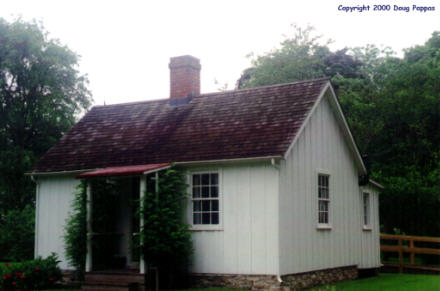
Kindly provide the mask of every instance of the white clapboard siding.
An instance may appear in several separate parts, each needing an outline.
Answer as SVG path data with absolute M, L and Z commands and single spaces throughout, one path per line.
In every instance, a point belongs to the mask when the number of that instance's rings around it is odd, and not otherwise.
M 47 257 L 53 252 L 57 254 L 60 261 L 60 269 L 71 269 L 65 258 L 64 239 L 66 219 L 68 218 L 75 188 L 80 182 L 72 176 L 53 176 L 45 178 L 38 178 L 36 209 L 36 240 L 35 244 L 36 248 L 35 252 L 36 256 Z
M 194 256 L 192 268 L 192 272 L 199 273 L 246 274 L 278 274 L 278 191 L 279 181 L 278 170 L 271 165 L 269 160 L 264 163 L 260 163 L 212 167 L 201 169 L 189 169 L 188 173 L 203 171 L 217 171 L 220 175 L 221 209 L 222 213 L 222 230 L 193 231 L 194 251 Z M 190 210 L 187 219 L 191 221 Z
M 358 184 L 358 173 L 353 154 L 351 153 L 341 127 L 337 121 L 329 96 L 330 90 L 317 107 L 293 148 L 288 155 L 285 161 L 281 161 L 280 178 L 280 243 L 280 275 L 342 266 L 355 265 L 362 267 L 379 267 L 377 194 L 371 196 L 374 221 L 373 231 L 362 231 L 362 201 Z M 330 218 L 331 230 L 317 230 L 318 216 L 318 195 L 317 191 L 318 175 L 320 171 L 330 174 Z

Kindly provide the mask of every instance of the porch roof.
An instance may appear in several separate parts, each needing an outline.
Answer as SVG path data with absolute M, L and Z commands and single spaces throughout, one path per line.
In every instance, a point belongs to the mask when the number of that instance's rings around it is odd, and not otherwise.
M 79 179 L 86 178 L 114 176 L 132 175 L 141 174 L 145 174 L 165 169 L 171 166 L 171 163 L 162 163 L 158 164 L 152 164 L 134 165 L 124 166 L 108 167 L 80 174 L 75 177 Z

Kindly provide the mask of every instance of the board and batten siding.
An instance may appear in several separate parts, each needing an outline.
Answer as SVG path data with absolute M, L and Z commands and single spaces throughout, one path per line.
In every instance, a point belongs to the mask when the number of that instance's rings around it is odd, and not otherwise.
M 304 272 L 341 266 L 356 265 L 360 268 L 379 267 L 378 229 L 377 194 L 371 191 L 371 200 L 374 213 L 371 217 L 374 222 L 372 231 L 363 231 L 362 210 L 362 200 L 361 191 L 358 185 L 358 172 L 354 157 L 348 146 L 347 141 L 337 121 L 328 91 L 316 108 L 294 146 L 286 158 L 280 165 L 280 194 L 279 203 L 280 207 L 279 234 L 280 275 Z M 326 230 L 318 230 L 318 176 L 320 172 L 330 175 L 329 181 L 330 187 L 330 204 L 329 223 L 332 229 Z
M 379 189 L 375 186 L 371 184 L 367 184 L 369 185 L 362 186 L 360 190 L 361 204 L 363 201 L 363 193 L 369 193 L 370 205 L 370 222 L 371 230 L 367 230 L 362 232 L 362 245 L 361 258 L 359 268 L 374 268 L 380 266 L 380 232 L 379 209 Z M 363 221 L 363 212 L 361 212 L 361 221 Z
M 188 169 L 188 175 L 195 172 L 218 172 L 220 181 L 220 197 L 221 221 L 220 230 L 194 230 L 192 235 L 194 250 L 192 272 L 197 273 L 244 274 L 278 274 L 279 263 L 278 258 L 278 193 L 279 179 L 278 170 L 272 166 L 269 160 L 263 163 L 227 165 L 215 167 Z M 191 223 L 191 204 L 188 208 L 188 222 Z
M 37 183 L 36 216 L 35 256 L 40 256 L 44 258 L 50 255 L 53 251 L 58 255 L 58 259 L 61 261 L 59 267 L 62 269 L 73 269 L 66 261 L 64 239 L 66 220 L 69 214 L 74 196 L 75 187 L 81 182 L 72 176 L 52 176 L 50 177 L 39 177 Z

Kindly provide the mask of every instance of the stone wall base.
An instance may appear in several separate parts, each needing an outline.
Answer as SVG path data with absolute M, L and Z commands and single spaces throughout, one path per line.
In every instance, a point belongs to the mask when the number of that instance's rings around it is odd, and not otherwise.
M 254 290 L 265 290 L 282 291 L 299 290 L 340 281 L 357 279 L 358 275 L 356 266 L 344 266 L 346 267 L 341 267 L 294 274 L 289 274 L 281 276 L 282 282 L 278 280 L 276 275 L 257 275 L 225 274 L 206 274 L 202 273 L 194 274 L 190 274 L 190 278 L 191 286 L 197 288 L 217 287 L 234 288 Z
M 255 290 L 280 290 L 280 283 L 275 275 L 243 275 L 239 274 L 235 275 L 227 274 L 206 274 L 200 273 L 198 274 L 191 274 L 190 277 L 191 286 L 197 288 L 217 287 L 232 288 L 246 289 Z
M 316 286 L 323 285 L 346 280 L 353 280 L 358 278 L 358 272 L 356 266 L 347 266 L 345 267 L 333 268 L 302 273 L 285 275 L 281 276 L 283 281 L 282 286 L 286 286 L 293 290 L 299 290 L 309 288 Z

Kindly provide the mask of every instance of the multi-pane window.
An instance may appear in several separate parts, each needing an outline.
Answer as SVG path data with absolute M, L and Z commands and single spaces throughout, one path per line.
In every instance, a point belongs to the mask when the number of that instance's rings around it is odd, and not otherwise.
M 219 178 L 218 173 L 200 173 L 192 175 L 192 217 L 194 225 L 219 225 L 219 220 L 220 207 L 219 204 Z
M 318 177 L 318 223 L 321 224 L 329 224 L 329 205 L 330 201 L 329 192 L 329 176 L 327 175 L 319 174 Z
M 369 193 L 363 193 L 363 214 L 364 212 L 363 220 L 364 226 L 369 226 L 370 224 L 370 200 Z

